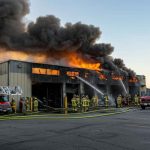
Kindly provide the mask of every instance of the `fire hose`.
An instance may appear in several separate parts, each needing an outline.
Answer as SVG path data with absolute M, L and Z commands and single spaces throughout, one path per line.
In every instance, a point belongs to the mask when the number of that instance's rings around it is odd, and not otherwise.
M 44 107 L 55 111 L 61 110 L 65 110 L 67 108 L 56 108 L 45 105 L 40 99 L 37 99 L 40 104 Z

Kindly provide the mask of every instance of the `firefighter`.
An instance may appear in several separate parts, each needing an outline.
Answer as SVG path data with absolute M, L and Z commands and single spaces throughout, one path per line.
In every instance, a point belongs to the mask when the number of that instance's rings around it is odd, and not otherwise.
M 98 98 L 99 97 L 95 96 L 95 101 L 96 99 L 95 103 L 95 107 L 98 107 Z
M 15 113 L 16 113 L 16 102 L 14 98 L 13 97 L 11 102 L 12 112 Z
M 73 113 L 74 112 L 78 111 L 77 110 L 77 105 L 76 96 L 75 94 L 71 100 L 72 106 Z
M 25 114 L 26 112 L 26 105 L 24 97 L 21 97 L 20 100 L 19 104 L 20 112 Z
M 38 99 L 35 97 L 33 101 L 33 105 L 34 107 L 33 108 L 34 112 L 38 112 Z
M 93 108 L 97 107 L 97 100 L 96 96 L 93 96 L 91 100 L 91 107 L 93 107 Z
M 135 106 L 139 106 L 139 98 L 137 94 L 135 94 L 134 98 L 134 102 Z
M 26 111 L 30 111 L 30 104 L 28 96 L 26 99 Z
M 21 96 L 19 103 L 19 112 L 22 113 L 23 103 L 23 98 Z
M 82 111 L 85 112 L 86 110 L 86 98 L 83 94 L 81 101 L 82 105 Z
M 88 95 L 87 94 L 85 98 L 86 100 L 86 109 L 85 107 L 86 110 L 84 111 L 88 111 L 89 110 L 90 102 Z
M 33 110 L 33 98 L 31 97 L 29 97 L 29 101 L 31 113 Z
M 76 98 L 77 108 L 80 112 L 81 104 L 79 95 L 76 95 Z
M 104 95 L 104 99 L 105 107 L 107 108 L 109 104 L 109 100 L 107 95 Z
M 118 95 L 117 100 L 117 104 L 118 108 L 122 107 L 122 96 L 120 95 Z
M 127 102 L 128 107 L 129 106 L 131 102 L 131 95 L 129 93 L 126 98 Z

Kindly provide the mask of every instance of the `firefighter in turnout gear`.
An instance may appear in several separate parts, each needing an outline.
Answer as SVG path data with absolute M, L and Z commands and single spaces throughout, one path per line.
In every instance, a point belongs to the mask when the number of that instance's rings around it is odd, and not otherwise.
M 98 98 L 95 96 L 93 96 L 91 100 L 91 107 L 95 108 L 96 107 L 98 106 Z
M 77 109 L 79 112 L 81 108 L 81 104 L 79 95 L 76 95 L 76 101 L 77 105 Z
M 120 95 L 118 95 L 117 100 L 117 104 L 118 108 L 122 107 L 122 96 Z
M 107 95 L 104 95 L 104 99 L 105 107 L 107 108 L 109 104 L 109 100 Z
M 139 98 L 137 94 L 135 94 L 134 98 L 134 102 L 135 106 L 139 106 Z
M 26 111 L 30 111 L 30 104 L 28 96 L 26 99 Z
M 38 111 L 38 100 L 35 96 L 33 99 L 33 111 L 36 112 Z
M 82 106 L 82 111 L 85 112 L 86 110 L 86 99 L 84 95 L 83 95 L 81 100 Z
M 86 111 L 90 110 L 89 109 L 90 104 L 90 100 L 88 96 L 87 94 L 85 98 L 86 98 Z
M 23 97 L 21 97 L 19 103 L 20 112 L 25 114 L 26 112 L 26 105 L 25 98 Z
M 72 105 L 72 109 L 75 113 L 77 110 L 77 105 L 76 96 L 75 94 L 71 100 Z
M 16 113 L 16 102 L 14 98 L 13 97 L 11 102 L 12 112 L 15 113 Z
M 88 96 L 82 96 L 82 111 L 85 112 L 89 109 L 90 100 L 89 100 Z
M 127 101 L 127 102 L 128 107 L 131 103 L 131 96 L 132 95 L 128 94 L 126 99 Z

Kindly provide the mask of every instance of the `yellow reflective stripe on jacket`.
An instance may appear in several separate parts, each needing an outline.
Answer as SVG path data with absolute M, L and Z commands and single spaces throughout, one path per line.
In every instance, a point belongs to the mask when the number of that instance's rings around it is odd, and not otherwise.
M 76 99 L 72 99 L 71 102 L 72 102 L 72 106 L 75 106 L 73 107 L 77 106 Z
M 82 106 L 86 106 L 86 99 L 84 98 L 82 98 Z

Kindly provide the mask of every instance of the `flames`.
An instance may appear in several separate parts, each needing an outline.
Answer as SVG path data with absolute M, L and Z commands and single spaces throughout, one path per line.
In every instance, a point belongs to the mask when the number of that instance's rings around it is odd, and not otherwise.
M 0 62 L 6 61 L 9 60 L 15 60 L 31 62 L 38 63 L 42 63 L 55 65 L 59 65 L 72 67 L 88 69 L 93 70 L 100 70 L 101 65 L 100 63 L 96 63 L 92 60 L 90 59 L 84 58 L 80 55 L 75 52 L 68 53 L 62 52 L 58 53 L 60 52 L 51 55 L 50 53 L 49 55 L 46 53 L 35 53 L 27 52 L 29 53 L 22 51 L 12 51 L 0 50 Z
M 12 60 L 25 61 L 29 62 L 42 63 L 47 62 L 45 61 L 46 59 L 46 55 L 36 54 L 30 53 L 26 53 L 22 51 L 10 51 L 0 50 L 0 62 L 6 61 L 8 60 Z
M 67 66 L 77 68 L 82 68 L 91 70 L 95 70 L 99 75 L 99 78 L 102 80 L 107 80 L 107 76 L 102 73 L 100 73 L 98 72 L 102 70 L 101 65 L 101 64 L 96 62 L 90 58 L 88 60 L 87 56 L 86 58 L 79 54 L 75 52 L 66 53 L 64 52 L 53 53 L 49 55 L 46 53 L 37 53 L 20 51 L 10 51 L 2 49 L 0 49 L 0 62 L 3 62 L 9 60 L 14 60 L 30 62 L 37 63 L 42 63 L 54 65 Z M 123 80 L 123 76 L 112 74 L 112 80 Z M 138 79 L 135 77 L 131 77 L 129 80 L 130 83 L 134 83 L 138 82 Z M 45 73 L 46 71 L 46 74 L 51 75 L 55 75 L 57 74 L 47 70 L 43 72 Z M 32 70 L 35 72 L 39 74 L 40 71 L 40 74 L 43 70 L 39 70 L 39 67 L 38 70 Z M 72 73 L 68 73 L 67 75 L 72 76 Z M 87 78 L 88 77 L 88 73 L 84 76 Z M 58 76 L 60 74 L 58 73 L 57 73 Z
M 104 74 L 100 74 L 99 77 L 101 80 L 107 80 L 107 78 Z
M 68 53 L 67 56 L 69 66 L 74 67 L 87 69 L 92 70 L 100 71 L 101 69 L 101 64 L 99 63 L 92 62 L 94 61 L 89 58 L 90 59 L 86 59 L 82 58 L 82 56 L 74 52 L 71 53 Z
M 112 75 L 112 79 L 115 80 L 123 80 L 123 76 Z
M 133 77 L 129 79 L 129 82 L 132 83 L 137 83 L 138 81 L 139 80 L 135 77 Z

